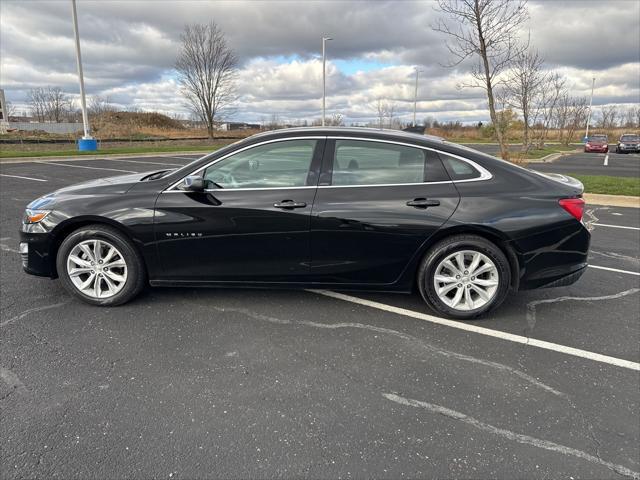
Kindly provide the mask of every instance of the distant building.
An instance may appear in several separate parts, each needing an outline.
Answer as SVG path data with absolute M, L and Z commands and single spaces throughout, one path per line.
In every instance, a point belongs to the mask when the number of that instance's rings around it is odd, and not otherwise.
M 258 124 L 253 124 L 242 122 L 224 122 L 226 123 L 221 123 L 217 125 L 217 129 L 222 131 L 241 130 L 246 130 L 259 129 L 262 127 Z

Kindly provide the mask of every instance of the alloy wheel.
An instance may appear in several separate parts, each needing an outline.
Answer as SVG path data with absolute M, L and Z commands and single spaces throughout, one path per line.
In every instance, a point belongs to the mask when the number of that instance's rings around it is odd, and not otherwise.
M 80 292 L 92 298 L 104 299 L 112 297 L 122 290 L 127 280 L 127 264 L 120 251 L 108 241 L 94 239 L 81 242 L 74 246 L 67 258 L 67 274 L 74 285 Z
M 462 250 L 449 255 L 442 260 L 436 268 L 433 280 L 436 292 L 440 300 L 452 309 L 463 311 L 475 310 L 482 307 L 493 300 L 498 290 L 500 280 L 497 267 L 489 257 L 479 252 L 471 250 Z

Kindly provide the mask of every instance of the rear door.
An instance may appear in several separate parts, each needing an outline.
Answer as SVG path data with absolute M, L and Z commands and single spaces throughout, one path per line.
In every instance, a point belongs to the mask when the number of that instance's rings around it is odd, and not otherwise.
M 157 199 L 154 223 L 159 254 L 165 279 L 177 280 L 231 282 L 258 282 L 303 281 L 309 272 L 310 250 L 310 215 L 316 190 L 324 142 L 324 138 L 285 139 L 249 147 L 217 161 L 201 171 L 205 180 L 206 192 L 180 191 L 178 187 L 164 192 Z
M 349 284 L 390 284 L 396 281 L 420 247 L 454 212 L 459 202 L 458 192 L 448 176 L 436 152 L 406 144 L 368 139 L 335 138 L 327 140 L 323 168 L 311 218 L 311 268 L 313 281 L 326 283 Z

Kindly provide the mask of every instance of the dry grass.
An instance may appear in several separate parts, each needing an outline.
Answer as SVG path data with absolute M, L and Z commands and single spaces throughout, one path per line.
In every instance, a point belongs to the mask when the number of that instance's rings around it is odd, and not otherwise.
M 425 133 L 442 137 L 458 143 L 494 143 L 495 139 L 490 135 L 487 134 L 487 130 L 483 128 L 469 127 L 462 127 L 460 128 L 433 128 L 427 129 Z M 608 135 L 610 141 L 616 141 L 623 133 L 638 133 L 638 130 L 633 128 L 624 128 L 604 129 L 593 127 L 590 130 L 590 134 L 604 134 Z M 523 130 L 513 128 L 508 133 L 507 138 L 510 143 L 522 143 L 524 134 Z M 561 136 L 560 130 L 555 129 L 548 132 L 547 143 L 553 143 L 560 142 Z M 584 135 L 584 129 L 580 129 L 573 134 L 570 143 L 581 143 Z M 566 143 L 566 131 L 561 137 Z

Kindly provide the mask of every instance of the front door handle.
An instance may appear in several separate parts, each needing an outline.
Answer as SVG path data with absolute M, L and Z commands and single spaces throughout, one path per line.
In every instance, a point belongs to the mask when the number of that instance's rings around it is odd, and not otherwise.
M 425 209 L 432 206 L 439 206 L 441 201 L 431 199 L 421 198 L 417 198 L 406 202 L 406 205 L 416 208 L 420 208 Z
M 276 208 L 287 209 L 305 208 L 308 205 L 304 202 L 295 202 L 292 200 L 284 200 L 278 203 L 274 203 L 274 207 Z

